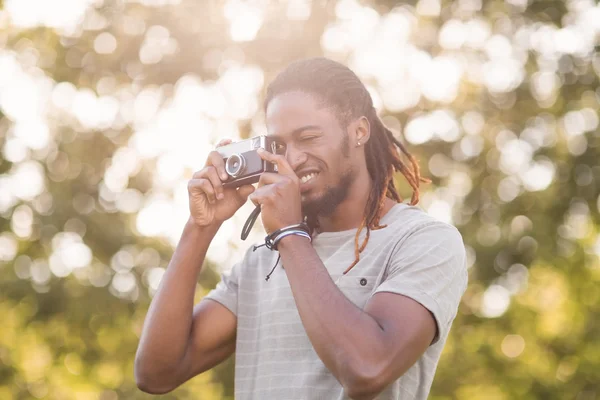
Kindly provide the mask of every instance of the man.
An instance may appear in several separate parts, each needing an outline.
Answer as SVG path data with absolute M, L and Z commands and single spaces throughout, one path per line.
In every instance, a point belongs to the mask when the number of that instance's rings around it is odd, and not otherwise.
M 191 216 L 147 316 L 136 359 L 135 372 L 139 388 L 150 393 L 165 393 L 224 360 L 235 351 L 235 393 L 237 399 L 427 399 L 441 352 L 467 282 L 464 244 L 460 233 L 453 226 L 434 219 L 417 207 L 419 182 L 429 182 L 420 176 L 417 162 L 378 118 L 367 90 L 354 73 L 341 64 L 322 58 L 295 61 L 270 84 L 265 102 L 267 132 L 281 143 L 281 154 L 262 152 L 260 157 L 277 165 L 278 173 L 263 173 L 256 189 L 251 184 L 237 189 L 223 188 L 221 182 L 226 177 L 222 159 L 215 151 L 210 154 L 205 168 L 194 174 L 188 185 Z M 283 231 L 275 249 L 250 247 L 245 256 L 199 304 L 193 306 L 195 284 L 207 250 L 221 223 L 231 217 L 248 199 L 262 207 L 261 219 L 268 235 Z M 401 172 L 414 190 L 411 203 L 404 205 L 394 186 L 393 171 Z M 411 169 L 401 161 L 398 149 L 409 158 Z M 305 220 L 311 235 L 295 228 Z

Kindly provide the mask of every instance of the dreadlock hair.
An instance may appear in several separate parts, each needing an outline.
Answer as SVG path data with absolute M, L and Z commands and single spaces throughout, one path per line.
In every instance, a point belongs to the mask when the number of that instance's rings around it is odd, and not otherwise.
M 301 60 L 292 63 L 268 86 L 264 104 L 265 112 L 270 101 L 279 94 L 294 91 L 299 91 L 312 95 L 326 107 L 334 110 L 341 126 L 345 129 L 350 122 L 362 116 L 366 117 L 370 126 L 370 138 L 365 145 L 366 164 L 373 186 L 364 210 L 364 216 L 355 236 L 355 261 L 344 271 L 344 275 L 358 263 L 361 253 L 367 245 L 371 230 L 377 230 L 388 226 L 379 224 L 386 197 L 399 202 L 403 201 L 396 188 L 393 177 L 394 172 L 401 172 L 413 190 L 410 206 L 418 203 L 420 182 L 431 183 L 430 179 L 421 177 L 419 166 L 415 157 L 410 154 L 403 145 L 384 124 L 378 116 L 369 93 L 355 73 L 341 63 L 320 57 Z M 307 221 L 312 235 L 318 224 L 316 216 L 309 216 Z M 359 234 L 366 227 L 366 236 L 359 246 Z M 410 167 L 401 160 L 400 151 L 409 159 Z

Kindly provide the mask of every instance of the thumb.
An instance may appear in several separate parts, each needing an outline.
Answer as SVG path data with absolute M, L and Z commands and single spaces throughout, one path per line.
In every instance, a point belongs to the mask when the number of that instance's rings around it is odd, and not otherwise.
M 237 191 L 237 196 L 239 200 L 242 204 L 246 202 L 249 195 L 253 193 L 255 190 L 254 186 L 250 185 L 246 185 L 239 187 Z

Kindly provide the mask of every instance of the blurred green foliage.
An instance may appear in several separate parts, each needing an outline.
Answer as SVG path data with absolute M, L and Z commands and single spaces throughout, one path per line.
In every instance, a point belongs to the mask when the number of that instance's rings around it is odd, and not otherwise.
M 423 1 L 406 3 L 375 1 L 362 3 L 384 16 L 400 6 L 416 18 L 410 41 L 433 56 L 449 54 L 474 65 L 489 57 L 493 48 L 468 49 L 440 44 L 442 27 L 450 21 L 483 21 L 493 34 L 508 38 L 508 53 L 522 63 L 524 77 L 510 90 L 494 90 L 484 83 L 487 69 L 479 83 L 464 73 L 453 101 L 436 101 L 427 96 L 402 111 L 381 110 L 405 131 L 412 119 L 439 110 L 451 110 L 463 135 L 476 114 L 484 118 L 475 133 L 481 148 L 468 157 L 470 141 L 430 140 L 408 148 L 421 162 L 422 173 L 434 181 L 422 191 L 441 198 L 455 196 L 457 176 L 448 171 L 462 171 L 467 177 L 467 188 L 453 205 L 452 216 L 469 249 L 470 283 L 441 360 L 431 394 L 431 399 L 569 399 L 588 400 L 600 398 L 600 161 L 598 118 L 600 98 L 600 25 L 593 19 L 586 22 L 580 7 L 600 10 L 592 1 Z M 48 148 L 31 149 L 25 157 L 17 158 L 12 142 L 15 120 L 5 113 L 13 98 L 0 86 L 0 178 L 10 176 L 28 157 L 39 161 L 45 177 L 44 193 L 10 202 L 6 193 L 29 182 L 0 180 L 0 316 L 0 399 L 129 399 L 150 397 L 137 390 L 133 377 L 133 359 L 152 290 L 148 271 L 167 266 L 173 247 L 164 239 L 141 235 L 136 228 L 136 212 L 123 212 L 102 194 L 102 181 L 117 149 L 127 145 L 136 129 L 132 121 L 89 127 L 66 112 L 52 111 L 47 116 L 52 138 Z M 46 26 L 19 27 L 12 24 L 7 10 L 0 17 L 0 50 L 16 56 L 24 69 L 50 78 L 53 85 L 63 81 L 100 95 L 112 95 L 123 89 L 135 96 L 145 88 L 160 88 L 167 98 L 181 77 L 192 74 L 209 83 L 217 81 L 232 64 L 259 66 L 267 83 L 292 59 L 324 54 L 347 62 L 370 56 L 359 51 L 333 54 L 324 44 L 323 35 L 340 20 L 340 2 L 313 1 L 308 17 L 289 21 L 289 3 L 264 1 L 261 27 L 252 41 L 232 41 L 226 14 L 237 5 L 224 6 L 221 2 L 104 0 L 86 11 L 84 21 L 68 32 Z M 545 27 L 595 30 L 591 51 L 554 52 L 554 58 L 543 55 L 524 32 Z M 233 365 L 231 361 L 195 378 L 164 398 L 219 399 L 233 397 Z M 63 275 L 48 266 L 60 232 L 78 234 L 92 253 L 92 264 Z M 552 181 L 541 190 L 532 189 L 506 171 L 524 155 L 507 146 L 518 139 L 529 144 L 529 158 L 553 163 Z M 141 53 L 148 27 L 164 26 L 175 44 L 157 59 Z M 148 157 L 127 183 L 145 196 L 155 193 L 156 158 Z M 198 299 L 217 283 L 218 275 L 213 265 L 206 265 L 199 279 Z M 114 256 L 124 249 L 135 257 L 126 271 L 134 286 L 128 284 Z M 250 134 L 255 116 L 234 121 L 242 137 Z M 113 51 L 105 51 L 97 39 L 105 31 L 117 40 Z M 31 216 L 30 233 L 18 234 L 25 214 Z M 405 197 L 410 197 L 408 185 L 398 182 Z M 373 87 L 377 77 L 362 77 Z M 0 2 L 8 10 L 11 2 Z

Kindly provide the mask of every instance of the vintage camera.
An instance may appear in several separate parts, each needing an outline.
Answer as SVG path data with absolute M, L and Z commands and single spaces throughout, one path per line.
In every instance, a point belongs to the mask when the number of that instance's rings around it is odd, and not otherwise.
M 280 152 L 281 144 L 271 137 L 261 135 L 238 142 L 223 146 L 216 149 L 223 158 L 225 163 L 225 169 L 229 177 L 223 183 L 224 187 L 237 187 L 258 182 L 261 174 L 264 172 L 277 172 L 276 165 L 261 159 L 256 150 L 261 148 L 272 153 L 277 154 Z

